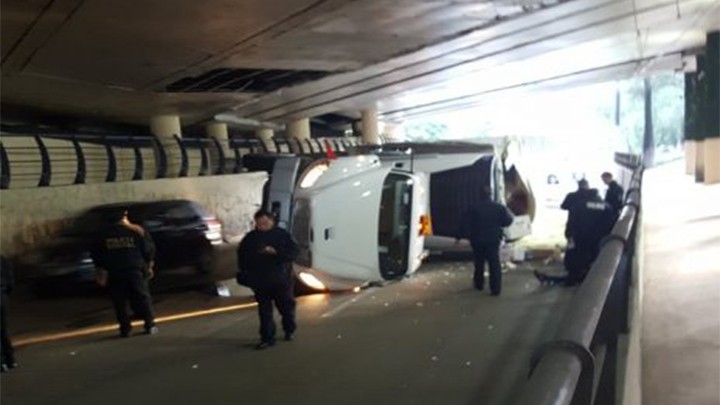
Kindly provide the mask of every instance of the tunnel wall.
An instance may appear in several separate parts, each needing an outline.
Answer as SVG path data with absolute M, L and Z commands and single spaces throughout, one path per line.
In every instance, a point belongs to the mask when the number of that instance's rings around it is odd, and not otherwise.
M 113 183 L 104 183 L 35 188 L 1 190 L 0 195 L 0 247 L 2 254 L 11 257 L 25 252 L 38 243 L 49 240 L 78 213 L 97 205 L 128 201 L 147 201 L 165 199 L 189 199 L 199 202 L 210 213 L 216 215 L 223 225 L 223 233 L 228 240 L 235 240 L 252 228 L 252 215 L 261 206 L 263 186 L 268 178 L 265 172 L 249 173 L 204 177 L 175 178 Z

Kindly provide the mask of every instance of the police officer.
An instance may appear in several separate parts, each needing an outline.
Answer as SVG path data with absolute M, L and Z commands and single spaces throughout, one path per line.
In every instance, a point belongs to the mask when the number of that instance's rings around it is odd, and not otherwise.
M 501 294 L 501 266 L 499 256 L 500 245 L 503 237 L 503 227 L 509 226 L 513 220 L 513 216 L 506 207 L 491 200 L 489 189 L 484 189 L 481 193 L 478 202 L 470 208 L 466 214 L 461 235 L 468 238 L 471 244 L 474 258 L 474 287 L 479 290 L 483 290 L 485 281 L 484 272 L 485 262 L 489 263 L 490 295 L 497 296 Z
M 141 226 L 131 223 L 127 216 L 127 209 L 118 209 L 109 214 L 109 218 L 112 224 L 101 232 L 92 250 L 92 255 L 96 268 L 98 285 L 107 286 L 113 304 L 119 327 L 120 337 L 129 337 L 132 328 L 130 315 L 127 307 L 129 302 L 135 315 L 143 319 L 145 334 L 154 334 L 158 332 L 155 322 L 148 285 L 148 280 L 153 276 L 154 256 L 154 245 L 150 236 Z
M 569 211 L 576 203 L 584 201 L 590 196 L 589 185 L 588 181 L 585 179 L 580 179 L 577 183 L 578 187 L 576 191 L 568 193 L 561 204 L 561 209 Z
M 618 215 L 623 205 L 624 197 L 624 191 L 622 187 L 614 180 L 612 174 L 608 172 L 601 173 L 601 178 L 604 184 L 608 186 L 605 196 L 605 202 L 609 204 L 614 211 L 615 211 Z
M 239 273 L 245 276 L 243 283 L 252 288 L 258 305 L 258 312 L 260 323 L 260 336 L 261 340 L 256 349 L 261 350 L 274 346 L 276 330 L 274 319 L 273 302 L 281 315 L 285 341 L 291 341 L 296 328 L 295 311 L 296 303 L 294 295 L 294 277 L 292 269 L 292 263 L 299 252 L 296 244 L 289 233 L 284 229 L 275 227 L 275 219 L 271 213 L 262 209 L 254 215 L 255 229 L 244 237 L 238 248 L 238 259 Z
M 0 285 L 2 292 L 2 300 L 0 305 L 1 352 L 0 352 L 2 359 L 0 367 L 0 371 L 6 372 L 18 366 L 17 365 L 14 354 L 14 348 L 8 332 L 6 307 L 8 302 L 8 298 L 14 286 L 14 274 L 11 262 L 3 256 L 0 256 Z
M 598 255 L 601 241 L 611 230 L 614 224 L 616 216 L 612 207 L 601 199 L 596 189 L 590 189 L 589 197 L 585 202 L 575 205 L 570 211 L 565 233 L 568 238 L 568 246 L 565 254 L 564 263 L 567 274 L 566 285 L 578 285 L 584 279 L 587 272 Z

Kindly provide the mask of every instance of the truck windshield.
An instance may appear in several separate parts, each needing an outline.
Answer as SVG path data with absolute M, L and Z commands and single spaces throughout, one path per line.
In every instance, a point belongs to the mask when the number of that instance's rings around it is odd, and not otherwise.
M 412 181 L 408 176 L 391 172 L 384 182 L 380 204 L 379 215 L 379 221 L 378 250 L 381 276 L 385 279 L 391 279 L 403 276 L 408 271 L 408 261 L 411 225 L 412 203 Z

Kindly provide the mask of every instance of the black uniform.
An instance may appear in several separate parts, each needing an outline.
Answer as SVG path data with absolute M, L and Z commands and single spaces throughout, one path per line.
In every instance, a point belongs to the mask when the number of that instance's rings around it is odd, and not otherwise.
M 561 209 L 569 211 L 573 208 L 572 207 L 579 203 L 586 201 L 592 197 L 592 193 L 591 189 L 579 189 L 575 191 L 568 193 L 561 204 Z
M 4 257 L 0 257 L 0 285 L 2 292 L 2 300 L 0 303 L 0 319 L 1 341 L 1 350 L 0 354 L 2 358 L 2 371 L 6 371 L 16 366 L 16 362 L 14 354 L 14 349 L 8 332 L 6 307 L 8 302 L 8 297 L 14 286 L 14 274 L 12 264 Z
M 484 267 L 486 261 L 489 267 L 490 281 L 490 290 L 493 295 L 499 295 L 501 291 L 501 268 L 499 256 L 499 250 L 503 235 L 503 227 L 509 226 L 514 218 L 507 208 L 488 199 L 480 201 L 465 214 L 466 219 L 462 233 L 471 243 L 474 259 L 474 284 L 477 289 L 484 289 Z
M 274 228 L 266 231 L 253 230 L 245 236 L 238 248 L 238 263 L 240 272 L 244 272 L 247 279 L 247 284 L 253 289 L 258 305 L 258 312 L 260 320 L 260 334 L 262 342 L 274 343 L 276 331 L 273 313 L 273 301 L 282 317 L 282 324 L 286 337 L 291 337 L 296 330 L 295 311 L 296 304 L 293 290 L 294 282 L 292 263 L 298 253 L 298 247 L 288 232 L 280 228 Z M 274 248 L 278 254 L 263 253 L 262 249 L 268 246 Z
M 566 226 L 566 234 L 569 240 L 564 260 L 565 269 L 568 273 L 567 284 L 573 285 L 581 282 L 594 261 L 598 257 L 601 239 L 609 234 L 614 224 L 616 217 L 612 208 L 598 197 L 596 197 L 575 206 L 570 210 L 568 222 Z
M 608 188 L 605 195 L 605 202 L 609 204 L 612 209 L 617 213 L 619 213 L 623 205 L 624 199 L 624 190 L 617 182 L 613 180 L 608 184 Z
M 147 232 L 137 225 L 114 224 L 103 232 L 98 239 L 93 249 L 92 256 L 96 266 L 105 269 L 108 273 L 108 289 L 112 300 L 119 325 L 121 335 L 126 336 L 131 329 L 131 319 L 127 307 L 128 301 L 135 314 L 144 320 L 145 330 L 149 332 L 155 326 L 153 310 L 147 282 L 148 276 L 148 263 L 154 259 L 154 246 L 151 238 Z

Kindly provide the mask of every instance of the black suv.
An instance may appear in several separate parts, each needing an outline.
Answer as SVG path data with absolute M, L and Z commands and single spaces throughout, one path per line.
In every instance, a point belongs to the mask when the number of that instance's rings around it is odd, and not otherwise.
M 69 227 L 63 231 L 52 242 L 38 248 L 28 255 L 18 258 L 18 276 L 29 280 L 44 293 L 60 292 L 53 289 L 64 289 L 73 284 L 88 284 L 94 281 L 94 265 L 89 253 L 90 246 L 101 230 L 108 225 L 107 214 L 121 207 L 127 208 L 130 221 L 143 226 L 150 234 L 156 246 L 156 278 L 161 280 L 166 276 L 170 276 L 182 269 L 194 269 L 193 273 L 210 276 L 212 269 L 213 245 L 222 243 L 222 228 L 220 222 L 195 202 L 186 200 L 164 200 L 166 201 L 120 203 L 95 207 L 78 216 Z

